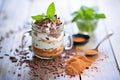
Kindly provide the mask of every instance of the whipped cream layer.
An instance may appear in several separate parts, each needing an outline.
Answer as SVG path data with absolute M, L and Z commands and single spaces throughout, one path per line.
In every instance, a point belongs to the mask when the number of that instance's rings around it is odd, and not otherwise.
M 46 49 L 55 48 L 59 48 L 62 44 L 63 46 L 63 41 L 64 31 L 61 32 L 60 34 L 61 35 L 56 38 L 51 36 L 47 36 L 49 35 L 45 33 L 40 33 L 33 31 L 32 32 L 32 45 L 37 48 L 42 49 Z

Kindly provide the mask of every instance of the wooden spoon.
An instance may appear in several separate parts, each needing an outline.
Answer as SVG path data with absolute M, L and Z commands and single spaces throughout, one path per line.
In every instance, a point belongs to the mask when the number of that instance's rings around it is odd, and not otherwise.
M 93 56 L 97 54 L 98 54 L 98 48 L 102 42 L 103 42 L 111 36 L 113 35 L 113 32 L 111 32 L 103 38 L 98 44 L 95 49 L 90 49 L 85 51 L 85 55 L 88 56 Z

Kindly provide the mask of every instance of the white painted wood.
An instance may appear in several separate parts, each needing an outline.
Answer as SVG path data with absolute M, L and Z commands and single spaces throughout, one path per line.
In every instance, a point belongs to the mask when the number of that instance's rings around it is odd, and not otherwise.
M 120 13 L 119 15 L 120 11 L 120 0 L 103 0 L 105 1 L 98 0 L 99 4 L 101 10 L 104 11 L 107 17 L 104 21 L 105 25 L 107 28 L 107 30 L 111 30 L 115 33 L 114 34 L 110 39 L 111 44 L 113 49 L 113 51 L 117 60 L 117 62 L 120 70 L 120 48 L 119 44 L 120 40 L 120 30 L 119 32 L 120 24 Z

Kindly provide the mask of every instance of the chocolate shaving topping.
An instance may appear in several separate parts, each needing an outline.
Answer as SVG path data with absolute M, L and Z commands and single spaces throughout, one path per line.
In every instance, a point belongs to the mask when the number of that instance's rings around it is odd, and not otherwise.
M 59 17 L 58 18 L 56 14 L 55 17 L 54 15 L 55 21 L 54 22 L 47 18 L 41 21 L 37 21 L 33 24 L 37 25 L 37 30 L 42 32 L 50 34 L 49 36 L 56 37 L 61 36 L 59 35 L 61 31 L 61 27 L 63 26 L 60 26 L 62 23 Z

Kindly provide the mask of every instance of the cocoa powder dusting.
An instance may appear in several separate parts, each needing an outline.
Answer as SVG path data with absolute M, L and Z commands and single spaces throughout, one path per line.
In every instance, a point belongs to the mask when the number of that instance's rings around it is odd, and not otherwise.
M 68 60 L 67 59 L 67 64 L 65 68 L 66 75 L 67 74 L 71 76 L 79 75 L 82 71 L 89 67 L 94 61 L 87 58 L 87 57 L 79 55 L 77 55 L 73 57 Z

